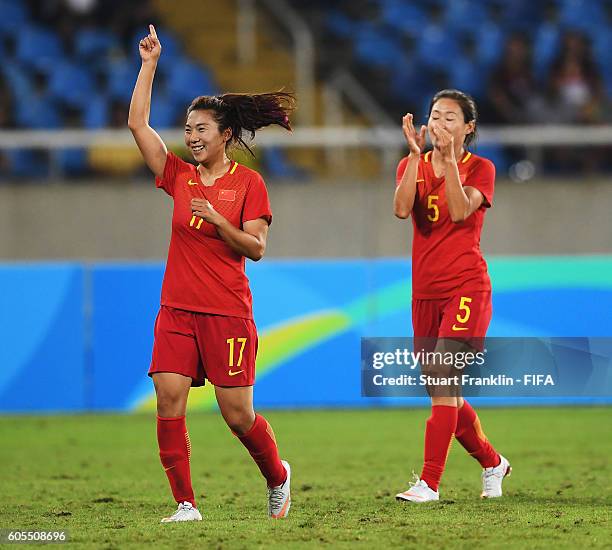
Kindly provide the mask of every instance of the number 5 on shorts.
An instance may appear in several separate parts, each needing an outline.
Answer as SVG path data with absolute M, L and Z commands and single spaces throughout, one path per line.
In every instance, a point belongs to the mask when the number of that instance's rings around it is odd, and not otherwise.
M 471 311 L 468 304 L 472 302 L 472 298 L 462 296 L 460 299 L 459 311 L 465 311 L 464 315 L 457 314 L 456 318 L 458 322 L 463 324 L 467 322 L 470 316 Z
M 226 340 L 229 347 L 228 367 L 240 367 L 242 362 L 243 357 L 243 353 L 247 340 L 244 336 L 240 338 L 230 338 Z M 234 359 L 235 341 L 241 344 L 238 360 L 235 366 L 234 364 Z

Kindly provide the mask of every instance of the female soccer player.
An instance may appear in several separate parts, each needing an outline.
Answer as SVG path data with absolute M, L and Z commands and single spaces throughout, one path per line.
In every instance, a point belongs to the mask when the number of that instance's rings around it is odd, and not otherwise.
M 168 150 L 160 137 L 149 125 L 152 83 L 162 48 L 152 25 L 150 33 L 138 43 L 142 63 L 131 101 L 128 124 L 146 163 L 156 176 L 156 184 L 174 199 L 172 231 L 159 311 L 155 325 L 155 339 L 150 370 L 157 396 L 157 430 L 160 458 L 179 509 L 161 522 L 201 520 L 192 489 L 190 470 L 190 443 L 185 421 L 186 405 L 190 386 L 203 386 L 206 378 L 214 385 L 217 403 L 228 426 L 248 450 L 267 481 L 269 517 L 277 518 L 287 517 L 290 505 L 290 466 L 280 459 L 274 433 L 267 421 L 253 410 L 253 390 L 258 337 L 252 314 L 252 299 L 245 271 L 245 257 L 257 261 L 263 257 L 272 214 L 264 181 L 258 173 L 229 159 L 226 153 L 231 145 L 248 147 L 242 137 L 244 130 L 253 136 L 259 128 L 276 124 L 290 130 L 289 115 L 294 105 L 294 97 L 285 93 L 250 95 L 234 94 L 196 97 L 188 108 L 185 129 L 185 142 L 198 166 L 184 162 Z
M 441 90 L 431 100 L 428 124 L 415 131 L 412 113 L 403 117 L 403 130 L 410 152 L 398 165 L 394 201 L 394 213 L 404 220 L 412 214 L 414 231 L 412 261 L 413 293 L 412 311 L 415 349 L 429 351 L 453 351 L 482 349 L 483 340 L 491 318 L 491 284 L 479 245 L 485 212 L 492 204 L 494 188 L 495 168 L 489 160 L 475 155 L 466 149 L 476 136 L 477 108 L 471 96 L 456 90 Z M 420 478 L 406 491 L 395 496 L 398 500 L 420 502 L 439 500 L 438 488 L 453 435 L 482 466 L 482 498 L 501 497 L 503 478 L 511 472 L 510 463 L 495 451 L 484 435 L 477 415 L 469 403 L 460 396 L 458 388 L 451 392 L 446 386 L 433 387 L 428 388 L 432 402 L 432 413 L 426 424 L 425 435 L 424 464 Z M 422 366 L 425 372 L 449 377 L 451 369 L 435 364 Z M 433 150 L 422 154 L 427 130 L 431 138 Z

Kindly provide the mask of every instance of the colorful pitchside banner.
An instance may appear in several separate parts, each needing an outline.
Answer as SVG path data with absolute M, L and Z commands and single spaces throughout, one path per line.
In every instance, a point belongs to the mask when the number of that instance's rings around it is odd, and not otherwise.
M 0 265 L 0 410 L 4 412 L 27 412 L 155 410 L 152 382 L 147 376 L 153 340 L 153 327 L 159 304 L 163 263 L 29 263 Z M 427 400 L 414 398 L 362 397 L 360 359 L 362 337 L 411 337 L 411 266 L 407 259 L 312 260 L 267 260 L 246 264 L 254 299 L 254 312 L 259 334 L 255 403 L 259 407 L 357 407 L 425 404 Z M 487 336 L 524 337 L 612 337 L 612 257 L 489 258 L 493 292 L 493 318 Z M 189 407 L 204 410 L 216 407 L 211 386 L 193 389 Z M 569 398 L 572 402 L 606 402 L 607 397 Z M 501 398 L 489 398 L 494 405 L 511 401 L 505 392 Z M 568 402 L 568 398 L 550 398 Z

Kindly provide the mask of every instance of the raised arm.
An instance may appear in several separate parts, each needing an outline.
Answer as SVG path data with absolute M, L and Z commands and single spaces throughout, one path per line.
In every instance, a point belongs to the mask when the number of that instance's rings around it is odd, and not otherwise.
M 396 188 L 394 198 L 394 215 L 401 219 L 407 219 L 412 211 L 416 194 L 416 183 L 421 151 L 425 144 L 425 135 L 426 127 L 422 126 L 420 132 L 417 134 L 413 124 L 413 115 L 409 113 L 403 117 L 402 126 L 403 132 L 409 147 L 410 151 L 406 168 L 399 184 Z
M 141 40 L 139 44 L 139 50 L 142 61 L 141 67 L 132 96 L 129 110 L 128 125 L 147 165 L 158 178 L 163 176 L 167 153 L 167 149 L 161 138 L 154 129 L 149 126 L 149 119 L 152 89 L 152 85 L 158 60 L 161 53 L 161 45 L 157 37 L 154 25 L 149 25 L 150 34 Z

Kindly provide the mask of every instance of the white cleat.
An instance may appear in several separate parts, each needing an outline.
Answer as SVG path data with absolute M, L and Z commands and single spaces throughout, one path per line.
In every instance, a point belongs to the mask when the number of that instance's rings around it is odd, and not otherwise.
M 482 491 L 481 498 L 497 498 L 502 496 L 502 482 L 505 477 L 511 475 L 512 469 L 507 459 L 500 454 L 500 465 L 483 469 L 482 476 Z
M 282 460 L 281 462 L 285 468 L 287 473 L 287 477 L 284 483 L 276 487 L 268 488 L 268 512 L 270 518 L 277 519 L 283 518 L 287 516 L 291 505 L 290 486 L 291 471 L 290 466 L 286 461 Z
M 202 521 L 202 517 L 199 511 L 195 508 L 194 508 L 190 502 L 184 501 L 186 502 L 179 503 L 177 511 L 171 516 L 162 519 L 161 523 L 177 522 L 190 521 Z
M 439 492 L 431 489 L 424 480 L 420 479 L 415 474 L 415 481 L 410 484 L 410 488 L 406 491 L 396 495 L 396 500 L 401 501 L 407 501 L 419 503 L 435 501 L 439 501 Z

